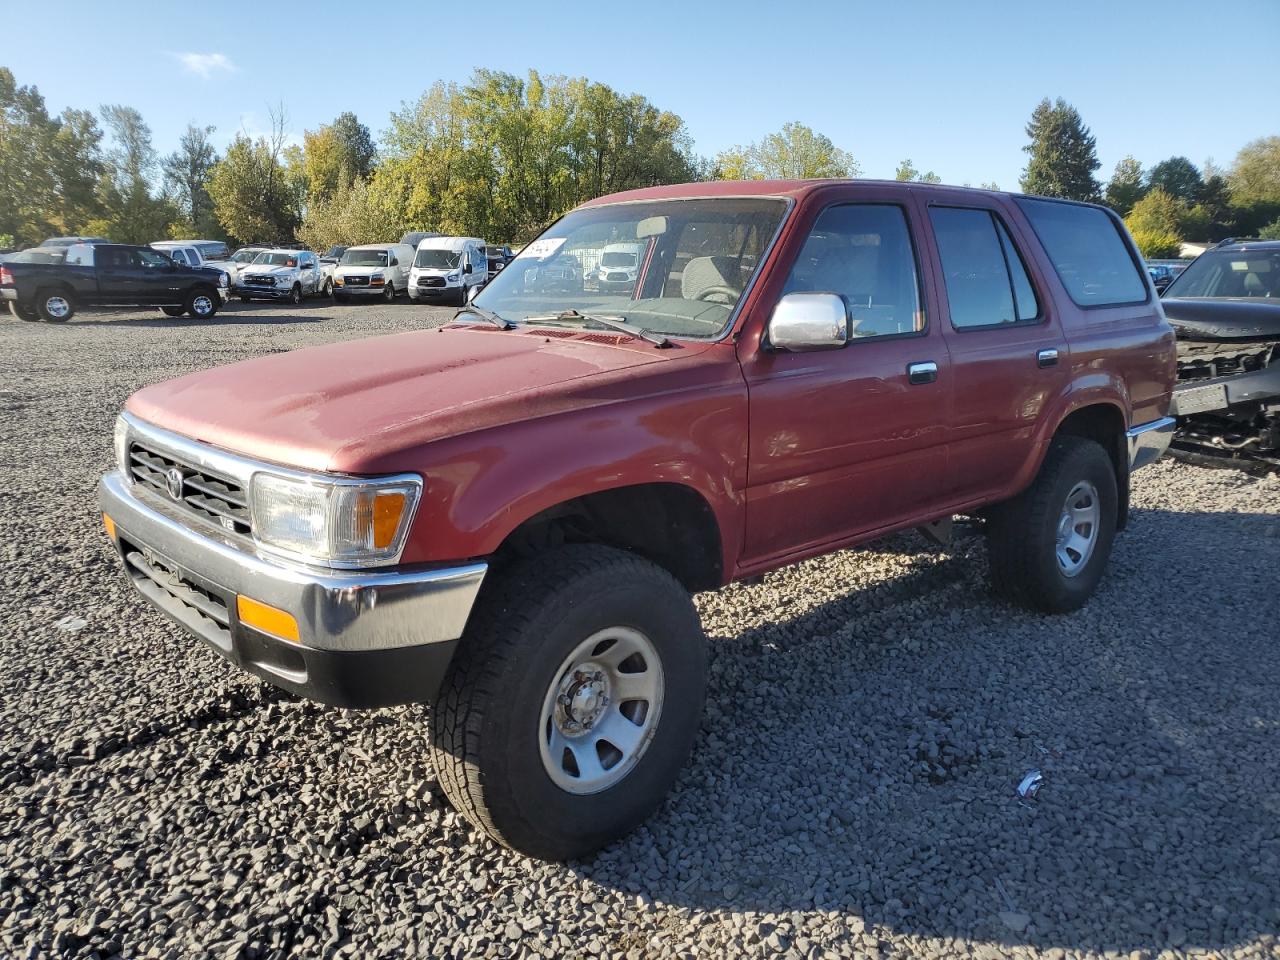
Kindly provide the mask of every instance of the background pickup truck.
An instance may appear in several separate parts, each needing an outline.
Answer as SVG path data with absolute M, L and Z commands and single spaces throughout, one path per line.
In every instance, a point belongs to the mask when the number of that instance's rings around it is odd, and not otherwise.
M 241 269 L 235 281 L 233 292 L 245 303 L 253 299 L 285 300 L 296 304 L 309 295 L 327 297 L 332 294 L 334 265 L 321 262 L 314 252 L 288 249 L 268 249 L 260 252 L 251 263 Z
M 1103 577 L 1115 534 L 1127 523 L 1130 473 L 1163 454 L 1172 433 L 1175 340 L 1124 224 L 1105 207 L 915 183 L 751 181 L 658 187 L 597 199 L 569 213 L 525 249 L 446 327 L 269 355 L 147 387 L 131 397 L 114 433 L 118 467 L 98 489 L 108 533 L 137 591 L 188 631 L 249 672 L 305 697 L 350 708 L 430 701 L 431 751 L 441 787 L 455 809 L 499 842 L 537 858 L 573 858 L 600 847 L 644 820 L 675 781 L 698 732 L 708 660 L 691 594 L 912 527 L 945 544 L 954 515 L 973 517 L 986 532 L 991 583 L 1002 599 L 1057 615 L 1085 605 Z M 550 265 L 597 263 L 606 244 L 626 242 L 639 251 L 635 280 L 617 291 L 568 286 Z
M 208 268 L 194 268 L 176 263 L 164 253 L 145 246 L 77 243 L 68 247 L 65 261 L 58 264 L 30 263 L 5 263 L 0 271 L 0 298 L 8 302 L 14 315 L 24 320 L 42 319 L 48 322 L 66 322 L 80 306 L 156 305 L 168 316 L 188 315 L 198 319 L 213 317 L 229 295 L 228 276 L 224 271 Z

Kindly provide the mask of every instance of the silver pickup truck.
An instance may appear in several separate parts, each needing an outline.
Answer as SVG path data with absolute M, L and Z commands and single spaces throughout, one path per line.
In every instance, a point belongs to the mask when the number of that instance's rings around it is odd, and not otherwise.
M 245 302 L 256 299 L 286 300 L 296 305 L 306 296 L 331 297 L 333 288 L 333 265 L 320 262 L 314 252 L 284 249 L 269 249 L 261 251 L 250 264 L 242 269 L 234 280 L 233 294 Z

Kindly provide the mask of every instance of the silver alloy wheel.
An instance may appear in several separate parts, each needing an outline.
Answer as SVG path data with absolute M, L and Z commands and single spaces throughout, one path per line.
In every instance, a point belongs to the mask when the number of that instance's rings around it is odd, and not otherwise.
M 70 303 L 65 297 L 59 296 L 51 296 L 46 299 L 45 304 L 45 309 L 50 316 L 56 319 L 65 319 L 70 313 Z
M 665 685 L 661 662 L 651 641 L 637 629 L 618 626 L 599 630 L 580 644 L 562 663 L 548 688 L 539 722 L 539 746 L 544 768 L 553 782 L 565 792 L 581 795 L 603 792 L 621 781 L 636 765 L 654 737 L 661 712 Z
M 199 317 L 204 317 L 209 315 L 213 309 L 213 303 L 209 296 L 201 294 L 194 297 L 191 305 L 191 309 L 194 314 Z
M 1086 566 L 1096 545 L 1101 514 L 1098 492 L 1092 483 L 1080 481 L 1071 490 L 1066 499 L 1058 522 L 1056 536 L 1056 557 L 1061 572 L 1068 577 L 1074 577 Z

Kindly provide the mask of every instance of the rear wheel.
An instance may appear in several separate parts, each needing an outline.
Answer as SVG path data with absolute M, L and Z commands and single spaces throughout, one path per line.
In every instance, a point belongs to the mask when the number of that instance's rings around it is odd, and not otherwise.
M 38 321 L 40 318 L 38 310 L 15 301 L 10 301 L 9 305 L 9 309 L 12 315 L 16 318 L 23 321 L 30 322 Z
M 166 316 L 175 318 L 181 316 L 185 313 L 187 308 L 183 306 L 161 306 L 160 309 Z
M 987 526 L 991 580 L 996 591 L 1015 603 L 1044 612 L 1063 613 L 1081 608 L 1093 594 L 1105 569 L 1112 547 L 1118 513 L 1118 493 L 1114 467 L 1104 448 L 1093 440 L 1071 436 L 1056 437 L 1032 486 L 1014 499 L 991 510 Z
M 482 595 L 431 713 L 432 758 L 443 790 L 457 811 L 500 843 L 531 857 L 557 861 L 583 856 L 626 834 L 654 811 L 670 788 L 687 757 L 697 729 L 704 696 L 705 646 L 699 621 L 688 594 L 665 570 L 629 553 L 593 544 L 561 548 L 510 567 Z
M 197 319 L 207 319 L 212 317 L 216 314 L 218 307 L 218 301 L 216 293 L 206 288 L 196 288 L 188 297 L 183 311 L 191 317 Z
M 75 310 L 74 298 L 69 291 L 59 290 L 44 290 L 37 295 L 36 308 L 40 318 L 48 322 L 57 323 L 66 322 L 74 316 Z

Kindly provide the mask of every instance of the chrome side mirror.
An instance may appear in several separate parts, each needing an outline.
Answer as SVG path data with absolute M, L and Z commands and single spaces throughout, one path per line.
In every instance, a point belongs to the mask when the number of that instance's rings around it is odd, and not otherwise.
M 775 307 L 767 328 L 768 346 L 775 350 L 791 352 L 805 352 L 843 347 L 849 340 L 849 326 L 847 312 L 843 299 L 834 293 L 791 293 L 782 297 Z

